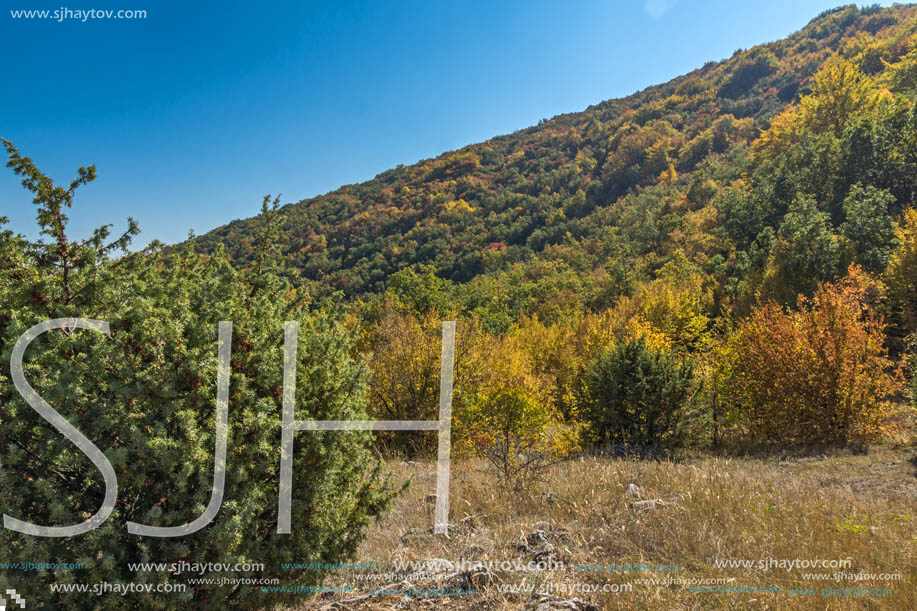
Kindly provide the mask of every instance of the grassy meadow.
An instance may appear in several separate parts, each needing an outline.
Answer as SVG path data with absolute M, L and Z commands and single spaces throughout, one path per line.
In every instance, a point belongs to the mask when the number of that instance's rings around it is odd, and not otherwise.
M 428 497 L 435 488 L 435 464 L 398 462 L 389 465 L 397 479 L 413 478 L 412 485 L 389 514 L 371 527 L 355 561 L 375 563 L 373 571 L 336 571 L 325 583 L 329 586 L 351 585 L 355 592 L 317 596 L 300 609 L 588 609 L 917 609 L 917 518 L 917 447 L 882 446 L 863 451 L 741 457 L 697 456 L 675 462 L 584 457 L 568 461 L 553 469 L 542 484 L 527 493 L 502 492 L 488 473 L 469 464 L 453 470 L 450 521 L 457 528 L 447 537 L 432 535 L 433 505 Z M 498 570 L 469 575 L 475 586 L 474 596 L 367 596 L 367 592 L 402 580 L 367 582 L 365 573 L 396 573 L 395 562 L 437 559 L 480 561 L 530 559 L 517 543 L 538 527 L 544 531 L 564 569 L 527 572 Z M 576 570 L 578 565 L 678 565 L 678 571 L 617 573 Z M 632 584 L 632 590 L 615 593 L 564 593 L 556 584 Z M 851 560 L 850 568 L 832 569 L 785 568 L 780 560 Z M 823 595 L 826 589 L 892 589 L 893 596 Z M 680 580 L 713 580 L 734 590 L 694 592 Z M 900 574 L 900 580 L 834 580 L 834 572 L 858 575 Z M 754 561 L 751 568 L 718 568 L 717 561 Z M 654 509 L 634 509 L 639 500 L 661 500 Z M 413 580 L 414 588 L 437 588 L 435 580 Z M 789 594 L 790 589 L 814 589 L 818 594 Z M 534 585 L 532 593 L 510 590 L 519 585 Z M 548 585 L 554 583 L 553 598 L 539 595 Z M 832 574 L 831 579 L 804 578 L 810 574 Z M 748 592 L 751 587 L 775 589 L 780 591 Z M 628 491 L 629 484 L 636 484 L 640 494 Z M 653 585 L 650 579 L 677 583 Z

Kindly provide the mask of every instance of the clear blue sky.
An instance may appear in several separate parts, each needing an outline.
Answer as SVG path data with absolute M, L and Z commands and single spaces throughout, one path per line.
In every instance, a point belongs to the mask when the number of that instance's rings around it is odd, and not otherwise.
M 57 181 L 69 180 L 78 166 L 95 162 L 100 177 L 81 192 L 70 215 L 74 235 L 86 235 L 91 227 L 109 222 L 122 229 L 127 215 L 136 217 L 143 231 L 137 246 L 155 238 L 171 243 L 185 238 L 190 227 L 201 233 L 232 220 L 257 213 L 263 194 L 282 192 L 284 203 L 326 192 L 344 184 L 363 181 L 384 170 L 535 124 L 541 120 L 656 84 L 744 48 L 787 36 L 839 0 L 771 0 L 758 2 L 666 0 L 540 2 L 536 0 L 326 2 L 171 2 L 144 0 L 55 0 L 4 0 L 0 21 L 3 87 L 0 91 L 0 131 Z M 10 216 L 12 229 L 34 237 L 34 204 L 9 170 L 0 167 L 0 215 Z M 13 19 L 9 10 L 12 9 L 145 9 L 146 19 Z

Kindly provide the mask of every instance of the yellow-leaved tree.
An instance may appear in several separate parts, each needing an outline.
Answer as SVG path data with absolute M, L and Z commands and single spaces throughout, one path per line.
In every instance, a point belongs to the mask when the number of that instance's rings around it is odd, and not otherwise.
M 439 416 L 439 400 L 441 361 L 441 335 L 442 315 L 432 310 L 421 316 L 388 302 L 379 309 L 378 321 L 364 332 L 361 350 L 369 354 L 368 361 L 371 371 L 369 401 L 369 414 L 373 419 L 396 420 L 437 420 Z M 453 409 L 460 409 L 466 397 L 482 384 L 486 377 L 487 369 L 484 365 L 490 340 L 475 318 L 457 320 L 453 385 Z M 435 447 L 435 437 L 431 434 L 419 434 L 415 432 L 378 432 L 377 443 L 387 450 L 412 454 L 432 452 Z
M 551 378 L 535 366 L 535 358 L 513 333 L 500 337 L 492 337 L 486 345 L 481 344 L 480 365 L 481 376 L 474 388 L 468 390 L 454 413 L 453 442 L 458 455 L 476 455 L 484 459 L 502 484 L 517 489 L 528 487 L 547 471 L 549 467 L 579 448 L 579 425 L 571 419 L 565 419 L 552 398 L 553 385 Z
M 892 307 L 900 318 L 906 332 L 917 332 L 917 210 L 911 208 L 904 211 L 903 222 L 896 232 L 898 244 L 889 261 L 886 272 L 886 282 L 889 292 L 889 297 Z
M 753 143 L 753 151 L 757 156 L 774 157 L 782 155 L 793 144 L 799 141 L 804 133 L 830 133 L 839 138 L 844 129 L 851 121 L 874 111 L 882 98 L 889 95 L 887 90 L 878 86 L 875 81 L 865 74 L 853 63 L 839 56 L 835 56 L 826 61 L 823 67 L 816 75 L 812 92 L 801 99 L 798 105 L 788 107 L 773 120 L 769 129 L 765 130 Z

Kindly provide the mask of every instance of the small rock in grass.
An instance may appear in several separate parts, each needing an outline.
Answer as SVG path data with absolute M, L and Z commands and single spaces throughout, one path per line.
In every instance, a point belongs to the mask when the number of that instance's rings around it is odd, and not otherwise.
M 646 511 L 655 509 L 663 507 L 666 504 L 660 499 L 652 499 L 654 500 L 635 501 L 631 506 L 634 511 Z

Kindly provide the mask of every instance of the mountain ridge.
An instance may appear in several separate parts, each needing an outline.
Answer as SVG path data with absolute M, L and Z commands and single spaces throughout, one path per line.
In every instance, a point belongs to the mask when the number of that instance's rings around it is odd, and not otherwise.
M 570 289 L 583 294 L 582 305 L 599 307 L 630 291 L 634 283 L 651 278 L 671 256 L 670 237 L 695 215 L 753 168 L 752 146 L 775 117 L 811 92 L 814 75 L 835 55 L 846 56 L 868 76 L 881 75 L 886 63 L 905 57 L 914 35 L 917 11 L 914 5 L 859 8 L 851 4 L 826 11 L 786 38 L 736 51 L 732 56 L 622 98 L 612 99 L 434 157 L 384 171 L 367 181 L 351 184 L 280 208 L 285 222 L 280 241 L 283 258 L 317 294 L 341 291 L 350 299 L 383 292 L 394 274 L 406 269 L 425 270 L 453 283 L 464 284 L 483 276 L 504 276 L 522 265 L 532 277 L 533 260 L 559 262 L 576 273 L 603 276 L 598 285 L 623 285 Z M 253 260 L 258 221 L 255 217 L 230 222 L 192 240 L 198 249 L 209 253 L 222 243 L 236 264 L 243 266 Z M 692 263 L 708 267 L 712 258 L 734 259 L 734 253 L 710 250 L 687 254 Z M 622 265 L 636 279 L 620 280 Z M 709 180 L 715 193 L 702 194 Z

